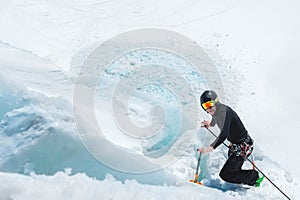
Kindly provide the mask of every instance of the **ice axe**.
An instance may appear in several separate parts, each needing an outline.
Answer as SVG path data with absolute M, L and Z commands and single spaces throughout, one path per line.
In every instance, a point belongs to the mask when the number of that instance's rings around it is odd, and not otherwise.
M 197 183 L 195 184 L 203 185 L 199 180 L 198 182 L 199 172 L 200 165 L 201 155 L 202 154 L 200 151 L 197 163 L 196 171 L 195 175 L 194 180 L 190 180 L 190 182 Z

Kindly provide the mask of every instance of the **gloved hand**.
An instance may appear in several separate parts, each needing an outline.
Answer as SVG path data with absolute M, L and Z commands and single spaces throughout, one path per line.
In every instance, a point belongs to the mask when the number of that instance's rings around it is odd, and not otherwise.
M 201 123 L 201 127 L 204 127 L 209 128 L 210 126 L 210 121 L 206 120 L 203 120 Z
M 214 150 L 215 149 L 211 146 L 205 148 L 201 148 L 197 149 L 198 152 L 203 153 L 208 153 Z

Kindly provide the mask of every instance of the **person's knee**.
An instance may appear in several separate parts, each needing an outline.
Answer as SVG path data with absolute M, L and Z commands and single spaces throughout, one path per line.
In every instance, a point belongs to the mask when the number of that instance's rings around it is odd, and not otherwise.
M 219 174 L 219 175 L 224 181 L 228 181 L 229 179 L 229 173 L 222 169 Z

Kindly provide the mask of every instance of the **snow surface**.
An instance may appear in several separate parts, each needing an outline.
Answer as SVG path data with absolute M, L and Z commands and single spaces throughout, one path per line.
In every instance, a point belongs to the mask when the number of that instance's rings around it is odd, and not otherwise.
M 140 174 L 124 173 L 100 163 L 87 151 L 77 135 L 72 104 L 73 92 L 76 75 L 87 56 L 102 42 L 118 34 L 131 30 L 148 27 L 163 28 L 181 33 L 195 41 L 204 48 L 216 66 L 222 79 L 226 95 L 222 101 L 231 105 L 239 114 L 256 143 L 255 154 L 257 166 L 286 193 L 293 199 L 300 199 L 299 172 L 300 160 L 297 154 L 297 146 L 300 142 L 298 116 L 300 95 L 298 93 L 298 54 L 300 46 L 298 19 L 300 4 L 296 1 L 244 1 L 226 0 L 198 1 L 194 0 L 156 1 L 136 0 L 124 1 L 110 0 L 112 1 L 83 0 L 65 1 L 26 0 L 22 1 L 0 1 L 0 8 L 0 180 L 0 199 L 172 199 L 245 199 L 285 199 L 266 179 L 260 188 L 254 188 L 225 183 L 218 176 L 219 171 L 226 159 L 226 149 L 221 147 L 202 158 L 200 179 L 212 188 L 202 187 L 185 182 L 193 178 L 196 165 L 196 156 L 195 149 L 200 146 L 209 144 L 213 139 L 205 130 L 190 130 L 181 135 L 171 135 L 181 119 L 176 115 L 178 108 L 173 95 L 159 87 L 142 88 L 151 96 L 155 96 L 157 102 L 147 96 L 138 95 L 131 99 L 130 116 L 134 123 L 146 127 L 151 121 L 150 110 L 154 103 L 165 101 L 166 111 L 169 117 L 162 135 L 143 142 L 130 139 L 120 133 L 115 125 L 109 109 L 109 92 L 104 94 L 105 88 L 110 88 L 123 73 L 113 68 L 107 71 L 104 88 L 99 88 L 95 104 L 97 119 L 103 122 L 107 139 L 124 150 L 140 155 L 145 163 L 122 163 L 142 167 L 147 162 L 156 164 L 162 155 L 150 158 L 146 155 L 167 146 L 171 158 L 176 160 L 157 171 Z M 130 60 L 134 62 L 161 62 L 155 52 L 141 52 L 131 55 Z M 195 91 L 201 92 L 205 87 L 201 75 L 194 74 L 187 77 Z M 166 63 L 171 60 L 173 68 L 180 71 L 181 61 L 169 55 L 163 55 Z M 188 138 L 190 142 L 187 149 L 181 147 L 183 138 Z M 123 160 L 121 156 L 113 155 L 111 161 Z M 202 113 L 202 118 L 210 118 Z M 189 64 L 183 64 L 188 70 Z M 109 157 L 111 152 L 105 152 Z M 245 168 L 252 167 L 246 164 Z

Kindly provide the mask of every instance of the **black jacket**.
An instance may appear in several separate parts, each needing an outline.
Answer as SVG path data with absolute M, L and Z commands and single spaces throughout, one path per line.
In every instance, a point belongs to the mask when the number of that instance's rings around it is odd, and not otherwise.
M 219 135 L 216 139 L 211 145 L 213 148 L 217 148 L 223 142 L 227 139 L 232 143 L 235 144 L 239 144 L 243 143 L 246 138 L 248 134 L 242 122 L 239 117 L 234 110 L 232 110 L 229 106 L 219 103 L 216 106 L 216 113 L 212 116 L 212 120 L 210 124 L 213 127 L 216 123 L 217 124 L 221 131 Z

